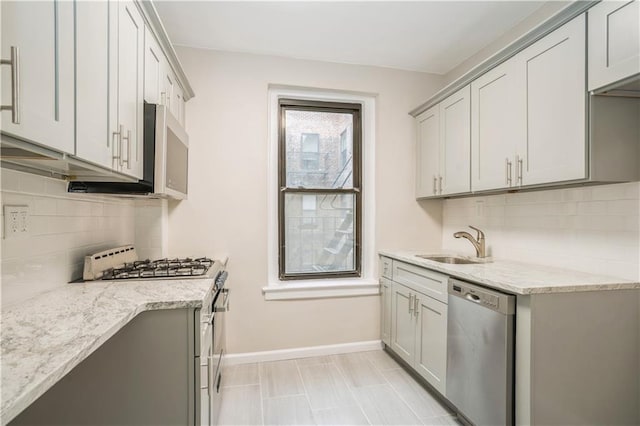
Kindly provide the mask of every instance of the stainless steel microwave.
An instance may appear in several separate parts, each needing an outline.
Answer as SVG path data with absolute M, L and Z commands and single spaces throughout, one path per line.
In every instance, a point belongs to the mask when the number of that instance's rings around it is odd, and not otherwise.
M 144 140 L 143 179 L 135 183 L 73 181 L 69 183 L 68 192 L 83 193 L 100 193 L 108 194 L 141 195 L 178 199 L 186 199 L 188 192 L 188 135 L 182 126 L 164 105 L 144 103 Z

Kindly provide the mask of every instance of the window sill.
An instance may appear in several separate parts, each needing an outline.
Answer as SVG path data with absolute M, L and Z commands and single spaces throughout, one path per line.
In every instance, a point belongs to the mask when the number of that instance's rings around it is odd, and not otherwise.
M 263 293 L 266 300 L 283 300 L 304 299 L 325 298 L 346 297 L 380 295 L 380 285 L 377 280 L 365 279 L 356 281 L 338 280 L 315 282 L 298 282 L 276 283 L 263 287 Z

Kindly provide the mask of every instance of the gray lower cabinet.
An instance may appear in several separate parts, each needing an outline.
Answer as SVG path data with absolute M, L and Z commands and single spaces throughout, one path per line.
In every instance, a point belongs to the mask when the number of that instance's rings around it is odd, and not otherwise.
M 199 319 L 199 310 L 189 309 L 174 309 L 143 312 L 112 337 L 15 418 L 9 425 L 195 425 L 195 375 L 194 354 L 197 344 L 194 331 Z
M 435 285 L 446 288 L 448 276 L 400 262 L 394 260 L 394 281 L 391 281 L 391 302 L 390 313 L 391 319 L 390 344 L 385 341 L 384 328 L 382 332 L 383 340 L 391 350 L 401 358 L 423 377 L 437 390 L 444 395 L 446 390 L 447 304 L 443 301 L 433 297 Z M 412 271 L 404 284 L 395 281 L 404 280 L 402 271 Z M 384 317 L 387 313 L 383 304 L 382 314 L 384 323 Z
M 441 393 L 445 395 L 447 351 L 447 313 L 448 305 L 432 298 L 418 293 L 416 338 L 415 359 L 414 369 Z
M 380 279 L 381 293 L 381 340 L 387 345 L 391 345 L 391 306 L 392 300 L 391 296 L 392 284 L 390 280 L 383 278 Z

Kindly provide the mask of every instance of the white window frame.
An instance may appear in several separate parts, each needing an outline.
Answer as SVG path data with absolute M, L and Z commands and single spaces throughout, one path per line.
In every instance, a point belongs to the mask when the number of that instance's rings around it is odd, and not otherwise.
M 346 92 L 284 87 L 270 85 L 268 93 L 268 132 L 269 136 L 268 151 L 268 283 L 263 289 L 265 300 L 303 299 L 316 298 L 362 296 L 379 294 L 379 284 L 375 267 L 375 124 L 376 99 L 375 95 Z M 362 257 L 362 276 L 357 278 L 341 278 L 306 280 L 280 280 L 278 272 L 278 182 L 278 101 L 283 98 L 331 102 L 358 103 L 362 105 Z

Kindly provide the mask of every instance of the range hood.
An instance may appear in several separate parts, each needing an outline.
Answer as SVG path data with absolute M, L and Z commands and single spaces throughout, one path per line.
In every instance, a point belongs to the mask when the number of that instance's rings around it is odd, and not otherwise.
M 2 167 L 49 177 L 67 180 L 103 181 L 106 179 L 119 182 L 137 182 L 137 179 L 71 156 L 65 153 L 54 150 L 26 141 L 14 138 L 8 134 L 2 133 L 0 137 L 0 161 Z

